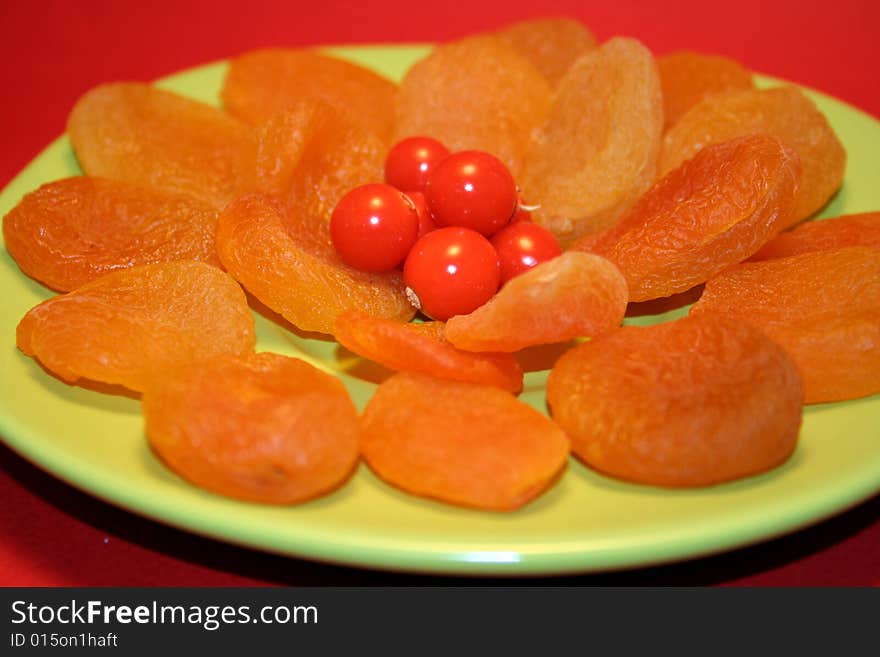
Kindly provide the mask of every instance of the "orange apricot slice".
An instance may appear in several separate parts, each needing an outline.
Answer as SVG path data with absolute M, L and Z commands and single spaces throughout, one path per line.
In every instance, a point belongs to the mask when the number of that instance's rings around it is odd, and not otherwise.
M 226 108 L 231 114 L 252 125 L 262 125 L 279 113 L 292 109 L 298 102 L 309 99 L 322 101 L 344 114 L 361 129 L 374 133 L 385 142 L 390 138 L 394 119 L 394 107 L 397 85 L 374 72 L 356 64 L 311 50 L 277 49 L 263 49 L 245 53 L 231 60 L 221 93 L 221 97 Z
M 439 140 L 452 151 L 469 150 L 487 151 L 502 160 L 515 176 L 520 171 L 532 130 L 543 121 L 550 104 L 551 89 L 543 76 L 529 60 L 519 54 L 502 39 L 493 35 L 477 35 L 438 46 L 432 53 L 411 67 L 400 85 L 396 108 L 395 142 L 410 136 L 427 135 Z
M 661 176 L 675 168 L 705 146 L 749 134 L 762 133 L 777 136 L 788 146 L 796 151 L 801 161 L 803 173 L 796 206 L 786 226 L 794 225 L 823 207 L 842 184 L 846 162 L 846 152 L 826 118 L 806 95 L 795 87 L 781 87 L 771 89 L 734 91 L 708 96 L 685 114 L 664 136 L 659 167 Z
M 596 47 L 597 43 L 592 33 L 581 23 L 574 19 L 562 17 L 546 17 L 520 21 L 506 26 L 497 32 L 498 36 L 511 46 L 520 54 L 528 59 L 544 75 L 551 87 L 555 87 L 573 62 L 584 53 Z
M 542 493 L 561 473 L 566 464 L 569 451 L 568 439 L 550 419 L 510 394 L 495 387 L 444 380 L 413 373 L 397 373 L 381 384 L 367 405 L 361 419 L 361 454 L 372 470 L 386 482 L 411 494 L 462 506 L 495 511 L 509 511 L 519 508 Z
M 754 135 L 708 146 L 655 184 L 616 226 L 600 234 L 587 236 L 575 244 L 573 248 L 587 250 L 607 258 L 620 269 L 627 281 L 630 301 L 644 301 L 680 293 L 704 282 L 725 268 L 749 257 L 786 225 L 795 202 L 800 171 L 797 155 L 774 137 Z
M 850 246 L 868 246 L 880 249 L 880 212 L 867 212 L 808 222 L 780 234 L 763 246 L 751 259 L 760 260 L 790 256 L 808 252 L 834 250 Z
M 552 231 L 562 244 L 567 244 L 581 235 L 602 230 L 613 224 L 653 182 L 663 125 L 662 95 L 654 57 L 645 46 L 633 39 L 615 38 L 582 56 L 572 65 L 559 83 L 547 121 L 536 131 L 527 155 L 524 170 L 520 180 L 524 196 L 541 207 L 534 211 L 534 220 Z
M 49 183 L 26 195 L 3 219 L 3 233 L 8 251 L 24 273 L 56 290 L 69 291 L 116 269 L 169 260 L 199 260 L 220 267 L 215 247 L 216 209 L 193 198 L 170 194 L 163 191 L 95 177 L 73 177 Z
M 763 331 L 787 350 L 796 362 L 804 380 L 804 403 L 813 403 L 851 399 L 880 392 L 880 250 L 860 246 L 808 253 L 758 262 L 745 263 L 729 269 L 708 281 L 701 297 L 691 309 L 692 314 L 736 318 L 749 323 Z
M 657 64 L 663 93 L 665 125 L 666 130 L 672 125 L 692 107 L 705 97 L 716 93 L 755 88 L 752 73 L 735 60 L 725 57 L 686 51 L 678 51 L 657 57 Z
M 198 487 L 229 497 L 271 504 L 299 503 L 328 493 L 343 484 L 354 471 L 358 460 L 358 413 L 345 388 L 338 380 L 301 360 L 270 353 L 224 356 L 192 364 L 153 381 L 143 394 L 142 404 L 147 436 L 151 447 L 171 469 Z
M 223 354 L 243 354 L 253 351 L 255 343 L 254 321 L 242 289 L 228 274 L 213 266 L 197 261 L 175 261 L 151 264 L 115 271 L 84 285 L 72 292 L 51 298 L 30 310 L 16 327 L 18 347 L 64 381 L 70 382 L 85 379 L 120 385 L 136 391 L 143 391 L 149 380 L 176 366 Z
M 523 370 L 518 361 L 509 354 L 495 353 L 472 353 L 457 349 L 444 336 L 443 322 L 403 323 L 396 321 L 372 317 L 360 311 L 343 312 L 334 323 L 334 337 L 344 346 L 353 352 L 393 370 L 415 372 L 451 380 L 492 385 L 516 394 L 522 390 L 523 380 Z
M 325 233 L 316 233 L 307 221 L 299 220 L 295 209 L 270 196 L 255 194 L 236 199 L 220 214 L 217 233 L 218 254 L 225 267 L 241 284 L 264 304 L 304 331 L 332 333 L 335 319 L 346 310 L 359 309 L 374 316 L 405 321 L 411 319 L 415 311 L 406 298 L 401 273 L 373 274 L 353 269 L 342 262 Z
M 802 383 L 794 362 L 782 348 L 746 323 L 701 315 L 647 327 L 626 327 L 571 349 L 556 362 L 547 380 L 547 399 L 554 419 L 571 438 L 573 452 L 588 465 L 613 477 L 645 484 L 670 487 L 707 486 L 763 472 L 783 463 L 795 448 L 802 416 Z
M 471 313 L 450 318 L 446 325 L 446 338 L 458 348 L 473 351 L 513 352 L 534 345 L 562 342 L 575 338 L 601 335 L 617 328 L 623 319 L 628 301 L 626 280 L 614 264 L 599 256 L 575 251 L 570 251 L 539 265 L 512 279 L 488 302 Z
M 253 188 L 255 141 L 250 127 L 212 106 L 142 83 L 107 83 L 93 88 L 78 100 L 69 116 L 67 130 L 82 170 L 88 175 L 108 178 L 145 186 L 160 188 L 172 193 L 192 196 L 219 208 L 232 198 Z

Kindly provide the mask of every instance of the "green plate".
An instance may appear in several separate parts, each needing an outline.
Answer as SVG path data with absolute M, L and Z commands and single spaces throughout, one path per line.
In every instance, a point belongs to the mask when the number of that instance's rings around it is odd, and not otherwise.
M 506 574 L 586 572 L 654 564 L 718 552 L 780 535 L 836 513 L 880 491 L 880 397 L 807 408 L 798 449 L 785 465 L 767 474 L 702 490 L 670 490 L 624 483 L 599 475 L 573 460 L 557 486 L 522 510 L 508 514 L 471 511 L 408 496 L 378 481 L 363 464 L 351 482 L 332 495 L 300 506 L 283 508 L 238 502 L 195 489 L 162 466 L 145 441 L 138 400 L 60 383 L 15 348 L 15 326 L 28 309 L 51 295 L 49 291 L 21 274 L 4 249 L 0 255 L 0 283 L 4 296 L 0 312 L 0 431 L 6 443 L 27 459 L 74 486 L 131 511 L 200 534 L 280 554 L 352 565 L 425 572 Z M 880 209 L 876 154 L 880 152 L 880 123 L 842 102 L 811 93 L 846 145 L 850 157 L 845 184 L 823 215 Z M 80 172 L 66 137 L 59 138 L 42 153 L 0 194 L 0 213 L 5 214 L 25 194 L 41 184 Z M 257 315 L 258 349 L 301 355 L 335 372 L 352 364 L 332 343 L 304 339 Z M 409 65 L 427 52 L 427 47 L 358 47 L 332 50 L 398 80 Z M 162 86 L 215 104 L 226 66 L 218 62 L 162 80 Z M 543 373 L 528 374 L 524 399 L 544 411 Z M 342 373 L 361 407 L 369 396 L 371 385 Z

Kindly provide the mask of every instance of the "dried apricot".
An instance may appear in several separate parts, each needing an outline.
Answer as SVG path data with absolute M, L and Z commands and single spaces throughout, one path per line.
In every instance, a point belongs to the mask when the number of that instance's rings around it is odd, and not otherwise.
M 556 86 L 569 67 L 579 56 L 596 47 L 596 39 L 588 29 L 577 20 L 561 17 L 547 17 L 520 21 L 506 26 L 496 33 L 520 54 L 528 59 L 544 76 L 552 87 Z
M 520 171 L 532 130 L 543 121 L 550 104 L 551 89 L 543 76 L 530 62 L 497 36 L 479 35 L 438 46 L 430 55 L 410 68 L 400 86 L 396 107 L 396 123 L 393 142 L 415 135 L 429 135 L 443 143 L 450 151 L 471 150 L 487 151 L 502 160 L 515 175 Z
M 38 359 L 42 365 L 65 381 L 74 382 L 82 378 L 124 386 L 137 391 L 142 391 L 152 377 L 161 376 L 169 368 L 222 354 L 245 354 L 253 351 L 255 343 L 254 321 L 242 289 L 229 275 L 215 267 L 197 261 L 176 261 L 151 264 L 115 271 L 84 285 L 72 292 L 49 299 L 30 310 L 17 326 L 17 345 L 23 352 Z
M 791 354 L 804 379 L 804 403 L 836 401 L 860 397 L 880 392 L 880 250 L 859 246 L 830 251 L 822 251 L 739 265 L 731 268 L 707 282 L 701 298 L 691 309 L 692 314 L 738 318 L 759 328 Z
M 754 133 L 763 133 L 777 136 L 788 146 L 796 151 L 801 161 L 803 173 L 796 206 L 786 225 L 790 226 L 806 218 L 821 208 L 841 185 L 845 169 L 846 151 L 825 117 L 805 94 L 792 86 L 771 89 L 734 91 L 708 96 L 685 114 L 664 136 L 659 165 L 661 176 L 675 168 L 707 145 Z
M 95 87 L 78 100 L 69 117 L 67 130 L 81 168 L 87 175 L 103 177 L 163 189 L 169 192 L 191 196 L 219 208 L 235 196 L 253 189 L 253 173 L 256 143 L 250 127 L 212 106 L 142 83 L 110 83 Z
M 676 122 L 688 110 L 708 95 L 728 91 L 754 88 L 754 81 L 751 73 L 738 62 L 730 58 L 687 51 L 679 51 L 657 57 L 657 64 L 663 93 L 665 125 L 667 129 Z
M 190 197 L 169 194 L 163 191 L 95 177 L 73 177 L 46 184 L 28 194 L 3 219 L 3 233 L 8 251 L 26 274 L 59 291 L 69 291 L 114 270 L 149 263 L 173 260 L 200 260 L 220 267 L 215 247 L 217 211 L 210 206 Z
M 801 225 L 792 230 L 780 234 L 761 248 L 751 259 L 760 260 L 790 256 L 808 252 L 832 250 L 852 246 L 868 246 L 880 249 L 880 212 L 868 212 L 809 222 Z
M 458 348 L 473 351 L 511 352 L 533 345 L 562 342 L 578 337 L 602 335 L 617 328 L 623 319 L 627 304 L 627 284 L 620 272 L 611 262 L 599 256 L 575 251 L 570 251 L 539 265 L 512 279 L 487 303 L 471 313 L 450 318 L 446 326 L 446 338 Z
M 301 360 L 270 353 L 243 356 L 225 356 L 195 363 L 154 381 L 143 394 L 143 411 L 149 444 L 170 468 L 197 486 L 233 498 L 275 504 L 296 503 L 328 493 L 346 481 L 358 462 L 358 413 L 341 381 Z
M 708 146 L 656 183 L 615 226 L 601 234 L 587 236 L 575 244 L 573 248 L 587 250 L 607 258 L 620 269 L 627 281 L 630 301 L 643 301 L 683 292 L 707 280 L 728 266 L 740 262 L 754 253 L 785 224 L 795 203 L 799 172 L 798 156 L 774 137 L 754 135 Z
M 662 97 L 659 78 L 653 56 L 641 43 L 633 39 L 615 38 L 584 55 L 573 64 L 559 83 L 548 119 L 536 132 L 528 152 L 520 181 L 524 196 L 541 207 L 534 212 L 534 220 L 552 231 L 564 245 L 584 234 L 599 231 L 613 224 L 653 182 L 663 125 Z
M 289 110 L 302 100 L 311 99 L 322 101 L 345 115 L 361 129 L 374 133 L 386 142 L 390 139 L 394 118 L 394 107 L 397 85 L 374 72 L 356 64 L 311 50 L 275 49 L 264 49 L 245 53 L 231 60 L 221 93 L 224 105 L 231 114 L 252 125 L 261 125 L 279 113 Z
M 477 354 L 459 350 L 445 339 L 443 322 L 404 323 L 370 316 L 360 311 L 349 311 L 339 316 L 334 324 L 334 336 L 343 346 L 356 353 L 394 370 L 415 372 L 451 380 L 492 385 L 516 394 L 522 390 L 523 370 L 519 363 L 509 354 L 495 353 Z
M 381 384 L 367 405 L 361 419 L 361 454 L 372 470 L 390 484 L 412 494 L 463 506 L 489 510 L 506 511 L 517 509 L 543 492 L 564 469 L 570 446 L 565 435 L 550 419 L 510 394 L 495 387 L 443 380 L 412 373 L 398 373 Z
M 780 464 L 787 459 L 795 447 L 802 416 L 802 384 L 796 366 L 784 350 L 751 326 L 734 320 L 702 316 L 646 327 L 624 327 L 609 335 L 579 345 L 562 356 L 552 369 L 547 382 L 547 398 L 553 417 L 572 439 L 572 451 L 590 466 L 614 477 L 646 484 L 674 487 L 706 486 L 762 472 Z
M 306 218 L 301 220 L 297 210 L 267 195 L 248 195 L 235 200 L 221 213 L 218 223 L 217 240 L 218 253 L 225 267 L 238 281 L 264 304 L 303 330 L 332 333 L 335 318 L 347 310 L 360 309 L 374 316 L 407 321 L 414 315 L 414 310 L 406 298 L 401 273 L 371 274 L 348 267 L 340 259 L 329 240 L 328 228 L 318 233 Z

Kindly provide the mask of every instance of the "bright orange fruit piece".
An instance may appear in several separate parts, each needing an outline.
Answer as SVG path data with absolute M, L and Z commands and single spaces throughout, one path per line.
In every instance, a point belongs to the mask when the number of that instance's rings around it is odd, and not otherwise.
M 372 470 L 388 483 L 409 493 L 461 506 L 505 512 L 519 508 L 543 492 L 561 473 L 567 461 L 569 443 L 562 431 L 547 417 L 510 394 L 495 387 L 443 380 L 412 373 L 398 373 L 381 384 L 367 405 L 361 419 L 361 454 Z
M 506 26 L 496 33 L 520 54 L 528 59 L 544 75 L 551 87 L 555 87 L 573 62 L 584 53 L 596 47 L 597 43 L 592 33 L 581 23 L 574 19 L 562 17 L 546 17 L 520 21 Z
M 804 382 L 804 403 L 812 403 L 852 399 L 880 392 L 880 250 L 867 247 L 851 247 L 837 250 L 808 253 L 736 266 L 708 281 L 700 299 L 690 310 L 694 314 L 737 318 L 756 326 L 790 353 L 800 369 Z
M 311 99 L 322 101 L 345 115 L 362 129 L 372 132 L 386 141 L 390 138 L 394 119 L 394 107 L 397 85 L 372 71 L 356 64 L 311 50 L 264 49 L 245 53 L 231 60 L 221 94 L 224 105 L 231 114 L 252 125 L 261 125 L 279 113 L 290 110 L 300 101 Z
M 785 226 L 795 203 L 799 176 L 798 156 L 774 137 L 754 135 L 708 146 L 656 183 L 617 225 L 603 233 L 584 237 L 574 247 L 601 255 L 616 264 L 628 282 L 630 301 L 644 301 L 683 292 L 707 280 L 725 268 L 746 259 Z
M 444 336 L 443 322 L 404 323 L 370 316 L 360 311 L 348 311 L 339 316 L 334 324 L 334 337 L 344 346 L 353 352 L 393 370 L 415 372 L 451 380 L 492 385 L 516 394 L 522 390 L 523 380 L 523 370 L 518 361 L 508 354 L 496 353 L 471 353 L 457 349 Z
M 332 333 L 335 319 L 346 310 L 359 309 L 378 317 L 407 321 L 415 314 L 405 295 L 402 276 L 398 271 L 387 274 L 373 274 L 353 269 L 342 262 L 329 240 L 326 227 L 320 234 L 306 219 L 300 219 L 297 210 L 267 195 L 248 195 L 235 200 L 220 215 L 217 234 L 218 253 L 225 267 L 238 281 L 264 304 L 303 330 Z
M 168 369 L 220 354 L 245 354 L 253 351 L 255 343 L 254 321 L 242 289 L 228 274 L 213 266 L 195 261 L 177 261 L 144 265 L 116 271 L 86 284 L 72 292 L 49 299 L 30 310 L 17 326 L 17 345 L 23 352 L 38 359 L 46 368 L 68 383 L 86 379 L 120 385 L 136 391 L 143 391 L 151 378 L 163 376 Z
M 534 213 L 534 220 L 552 231 L 565 245 L 583 234 L 599 231 L 613 224 L 653 182 L 663 125 L 662 97 L 659 78 L 652 54 L 638 40 L 615 38 L 579 58 L 568 70 L 557 88 L 548 119 L 534 135 L 520 181 L 525 199 L 540 206 Z
M 554 420 L 562 426 L 572 441 L 572 451 L 590 466 L 613 477 L 646 484 L 673 487 L 707 486 L 762 472 L 783 463 L 795 448 L 802 415 L 802 384 L 796 366 L 783 349 L 748 324 L 732 320 L 702 316 L 646 327 L 627 327 L 571 349 L 558 360 L 547 379 L 547 398 Z
M 602 335 L 617 328 L 623 319 L 628 301 L 626 281 L 615 265 L 600 256 L 574 251 L 570 251 L 541 264 L 512 279 L 488 302 L 470 314 L 451 317 L 446 324 L 446 338 L 458 348 L 473 351 L 513 352 L 529 346 L 561 342 L 581 337 Z
M 143 394 L 143 410 L 149 444 L 170 468 L 197 486 L 233 498 L 266 503 L 285 504 L 301 502 L 328 493 L 345 482 L 353 472 L 358 461 L 358 414 L 344 386 L 336 379 L 301 360 L 269 353 L 241 356 L 224 356 L 193 364 L 154 381 Z
M 796 151 L 801 161 L 803 172 L 797 203 L 787 225 L 792 225 L 806 218 L 821 208 L 842 184 L 846 162 L 846 152 L 826 118 L 801 91 L 793 87 L 781 87 L 771 89 L 734 91 L 708 96 L 685 114 L 664 136 L 659 167 L 661 176 L 675 168 L 705 146 L 749 134 L 762 133 L 777 136 L 788 146 Z
M 160 188 L 172 193 L 192 196 L 219 208 L 235 196 L 253 189 L 255 138 L 250 127 L 212 106 L 142 83 L 110 83 L 95 87 L 78 100 L 69 117 L 67 130 L 82 170 L 88 175 L 108 178 L 145 186 Z
M 790 231 L 782 233 L 763 246 L 751 259 L 758 260 L 783 257 L 817 251 L 833 250 L 850 246 L 868 246 L 880 249 L 880 212 L 868 212 L 809 222 L 803 224 Z
M 503 161 L 515 176 L 520 171 L 532 130 L 543 121 L 550 104 L 551 89 L 543 76 L 529 60 L 519 54 L 501 38 L 493 35 L 477 35 L 438 46 L 431 54 L 411 67 L 400 86 L 396 109 L 395 142 L 410 136 L 429 135 L 440 141 L 452 151 L 467 150 L 481 150 L 491 153 Z
M 722 92 L 755 88 L 752 73 L 735 60 L 721 56 L 685 51 L 678 51 L 658 57 L 657 62 L 663 92 L 665 125 L 667 129 L 672 125 L 692 107 L 708 95 Z
M 95 177 L 74 177 L 47 184 L 28 194 L 3 219 L 3 233 L 8 251 L 26 274 L 59 291 L 69 291 L 114 270 L 149 263 L 173 260 L 200 260 L 220 267 L 215 246 L 217 212 L 211 206 L 190 197 L 175 195 L 158 190 Z

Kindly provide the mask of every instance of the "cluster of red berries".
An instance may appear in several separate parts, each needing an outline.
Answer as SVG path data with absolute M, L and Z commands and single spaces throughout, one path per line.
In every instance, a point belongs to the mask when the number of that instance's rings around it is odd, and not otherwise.
M 483 151 L 463 151 L 452 153 L 441 143 L 429 137 L 411 137 L 396 144 L 390 151 L 385 162 L 385 184 L 369 184 L 355 188 L 338 202 L 331 219 L 331 239 L 342 260 L 351 267 L 370 272 L 388 272 L 402 266 L 409 300 L 427 316 L 443 321 L 455 315 L 470 313 L 490 299 L 507 280 L 562 252 L 553 234 L 531 221 L 527 208 L 523 206 L 513 177 L 502 161 Z

